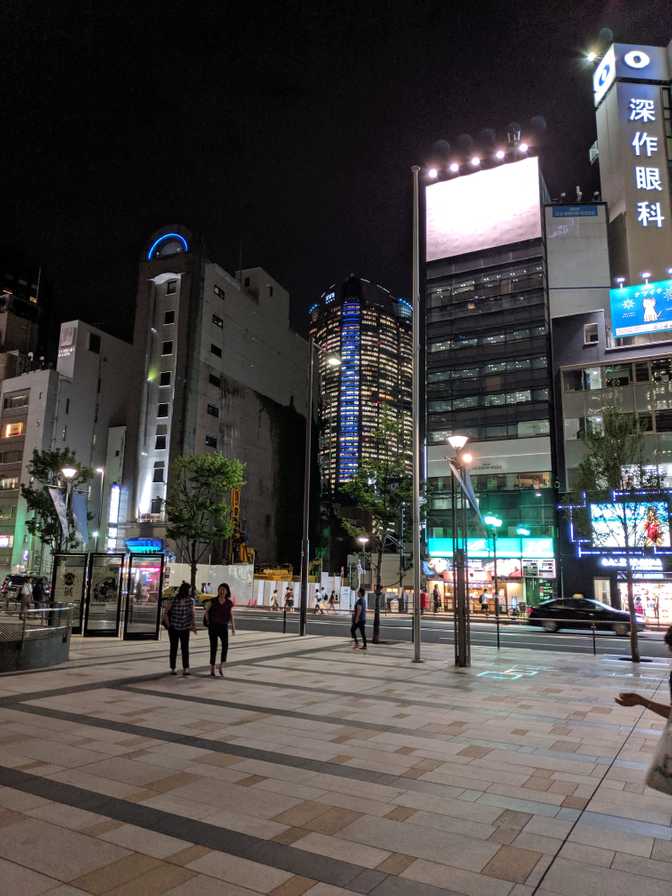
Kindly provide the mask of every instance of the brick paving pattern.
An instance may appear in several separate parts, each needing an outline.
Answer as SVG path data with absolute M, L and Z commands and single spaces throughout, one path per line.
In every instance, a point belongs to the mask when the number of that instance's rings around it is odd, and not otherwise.
M 167 643 L 96 640 L 74 642 L 72 663 L 60 669 L 0 676 L 0 889 L 15 896 L 160 896 L 254 896 L 337 896 L 350 893 L 378 896 L 600 896 L 669 896 L 672 885 L 672 799 L 644 788 L 643 777 L 664 721 L 646 712 L 616 706 L 612 699 L 619 690 L 637 690 L 664 702 L 670 663 L 660 660 L 637 669 L 612 657 L 474 649 L 472 669 L 454 670 L 451 647 L 427 645 L 422 666 L 412 665 L 409 644 L 385 644 L 357 654 L 341 639 L 241 632 L 234 641 L 224 679 L 208 678 L 205 638 L 196 639 L 191 678 L 167 676 Z

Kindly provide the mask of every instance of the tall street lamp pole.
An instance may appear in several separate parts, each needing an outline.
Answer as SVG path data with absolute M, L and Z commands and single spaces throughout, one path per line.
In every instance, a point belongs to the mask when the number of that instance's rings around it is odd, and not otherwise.
M 466 667 L 470 665 L 469 611 L 466 557 L 468 532 L 467 523 L 466 498 L 462 482 L 460 482 L 461 499 L 463 503 L 463 531 L 461 539 L 459 539 L 460 528 L 457 520 L 457 509 L 455 499 L 455 471 L 451 470 L 453 481 L 452 487 L 453 491 L 452 535 L 454 583 L 455 629 L 455 664 L 459 667 Z M 471 455 L 460 453 L 468 441 L 468 436 L 454 434 L 447 440 L 456 453 L 452 464 L 462 478 L 465 464 L 471 461 Z
M 76 467 L 66 466 L 61 469 L 61 473 L 65 480 L 66 486 L 66 520 L 67 524 L 66 541 L 66 551 L 69 546 L 70 540 L 70 526 L 72 491 L 73 480 L 77 475 L 79 471 Z
M 309 358 L 308 369 L 308 395 L 304 463 L 303 525 L 301 556 L 301 586 L 299 632 L 300 636 L 305 635 L 306 627 L 308 588 L 310 509 L 310 490 L 312 446 L 314 359 L 318 349 L 311 334 L 308 345 Z M 327 360 L 327 364 L 332 367 L 339 367 L 341 363 L 340 358 L 331 355 Z
M 420 495 L 421 486 L 420 457 L 420 265 L 420 247 L 419 166 L 415 165 L 411 167 L 413 190 L 413 233 L 412 308 L 412 426 L 413 436 L 412 453 L 413 459 L 412 538 L 414 600 L 413 630 L 414 650 L 413 662 L 421 663 L 421 617 L 420 594 L 421 590 Z
M 100 477 L 100 483 L 98 499 L 98 523 L 97 530 L 95 533 L 95 551 L 98 552 L 98 543 L 99 535 L 102 523 L 102 516 L 104 492 L 105 468 L 101 467 L 96 468 L 96 472 Z

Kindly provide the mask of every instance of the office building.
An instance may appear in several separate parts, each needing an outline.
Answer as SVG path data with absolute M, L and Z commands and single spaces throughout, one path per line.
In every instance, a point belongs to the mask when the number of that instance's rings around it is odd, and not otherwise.
M 513 140 L 507 148 L 467 159 L 456 159 L 425 186 L 426 247 L 425 356 L 427 471 L 429 499 L 427 529 L 429 558 L 444 575 L 437 578 L 448 603 L 452 600 L 451 566 L 453 529 L 449 436 L 459 434 L 470 437 L 471 478 L 483 512 L 500 517 L 498 586 L 503 607 L 514 598 L 532 605 L 550 594 L 555 579 L 554 552 L 555 522 L 553 419 L 548 295 L 541 209 L 547 195 L 537 160 L 524 144 Z M 494 592 L 494 547 L 475 519 L 470 524 L 468 581 L 472 600 L 485 588 Z
M 170 491 L 170 462 L 182 455 L 218 451 L 246 463 L 246 484 L 240 496 L 241 539 L 256 550 L 259 562 L 297 561 L 300 542 L 300 504 L 306 407 L 307 342 L 289 326 L 289 293 L 261 267 L 244 270 L 232 275 L 210 258 L 202 242 L 184 228 L 166 228 L 152 235 L 144 249 L 139 268 L 134 336 L 136 389 L 132 391 L 128 462 L 134 489 L 123 497 L 129 506 L 126 534 L 165 537 L 165 501 Z
M 406 472 L 410 472 L 412 443 L 411 412 L 412 364 L 411 307 L 406 300 L 394 298 L 386 288 L 351 274 L 342 284 L 333 284 L 309 310 L 310 332 L 319 352 L 320 412 L 319 460 L 323 496 L 333 496 L 368 463 L 378 459 L 380 450 L 376 435 L 385 414 L 400 424 L 397 444 L 388 443 L 382 450 L 394 456 L 400 452 L 406 457 Z M 340 359 L 340 366 L 329 365 L 332 355 Z
M 662 487 L 672 487 L 672 354 L 669 341 L 672 334 L 672 243 L 669 166 L 672 147 L 670 117 L 670 48 L 614 44 L 597 64 L 593 80 L 602 199 L 606 200 L 605 224 L 600 223 L 604 206 L 587 204 L 573 223 L 567 218 L 568 225 L 584 229 L 584 256 L 572 251 L 559 266 L 566 279 L 572 266 L 575 281 L 590 287 L 568 304 L 569 314 L 553 319 L 553 347 L 557 402 L 561 415 L 558 430 L 559 477 L 561 490 L 574 491 L 578 467 L 585 455 L 585 434 L 601 430 L 604 411 L 615 409 L 636 421 L 642 435 L 643 463 L 660 474 Z M 617 540 L 592 533 L 592 540 L 579 546 L 564 526 L 560 557 L 565 592 L 579 591 L 620 607 L 626 605 L 623 551 Z M 643 556 L 640 549 L 633 558 L 636 597 L 649 618 L 672 623 L 672 563 L 664 550 Z M 590 250 L 585 241 L 589 227 L 594 238 Z M 663 541 L 669 544 L 669 524 Z
M 5 379 L 0 386 L 0 572 L 49 572 L 51 560 L 39 539 L 32 537 L 25 528 L 26 506 L 19 487 L 29 481 L 28 467 L 34 451 L 71 449 L 75 454 L 78 462 L 93 469 L 96 475 L 88 488 L 87 501 L 90 516 L 88 538 L 82 549 L 94 550 L 117 547 L 116 540 L 106 546 L 100 533 L 109 514 L 110 498 L 123 487 L 123 463 L 128 397 L 131 391 L 131 368 L 128 362 L 131 346 L 79 320 L 61 325 L 57 369 L 36 369 Z

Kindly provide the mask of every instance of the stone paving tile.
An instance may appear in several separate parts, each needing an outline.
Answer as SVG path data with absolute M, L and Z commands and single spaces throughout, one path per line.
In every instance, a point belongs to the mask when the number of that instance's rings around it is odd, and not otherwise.
M 96 896 L 100 896 L 109 890 L 127 883 L 139 877 L 160 864 L 158 860 L 148 856 L 133 853 L 119 860 L 73 880 L 73 885 Z
M 15 863 L 4 859 L 0 859 L 0 878 L 3 892 L 12 896 L 37 896 L 48 891 L 53 892 L 54 888 L 58 886 L 58 881 L 52 877 L 41 874 Z
M 292 873 L 220 852 L 212 851 L 190 863 L 187 868 L 237 885 L 246 887 L 261 893 L 268 893 L 284 884 L 293 877 Z
M 542 856 L 542 852 L 529 849 L 511 846 L 502 846 L 495 855 L 481 871 L 484 875 L 518 883 L 525 883 Z

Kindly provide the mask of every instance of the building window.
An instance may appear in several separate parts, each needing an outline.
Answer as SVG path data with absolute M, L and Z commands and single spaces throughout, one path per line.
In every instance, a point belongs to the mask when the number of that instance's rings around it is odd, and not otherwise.
M 161 418 L 162 417 L 167 417 L 169 412 L 169 403 L 159 403 L 157 410 L 157 417 Z
M 18 489 L 19 483 L 18 477 L 4 477 L 0 479 L 0 490 L 14 490 Z
M 274 292 L 274 289 L 272 285 L 269 285 L 268 288 L 268 293 L 269 297 L 272 297 Z
M 226 294 L 224 290 L 219 286 L 216 283 L 213 288 L 214 294 L 218 297 L 222 299 L 224 299 Z
M 4 398 L 3 407 L 6 409 L 11 409 L 25 407 L 28 405 L 28 394 L 21 394 L 19 395 L 10 396 Z
M 154 483 L 164 483 L 165 461 L 157 461 L 154 463 L 153 480 Z
M 0 550 L 5 549 L 11 548 L 13 545 L 13 534 L 0 534 Z
M 175 310 L 169 310 L 164 313 L 164 325 L 174 324 L 175 320 Z
M 206 447 L 216 449 L 217 447 L 217 438 L 211 435 L 205 435 L 205 443 Z
M 216 345 L 215 344 L 211 344 L 211 350 L 210 348 L 211 353 L 220 358 L 222 357 L 222 349 Z
M 6 451 L 4 452 L 0 452 L 0 464 L 20 463 L 22 459 L 22 451 Z
M 166 443 L 167 437 L 164 435 L 157 435 L 155 442 L 155 450 L 162 450 L 166 449 Z
M 209 384 L 217 388 L 221 388 L 221 378 L 211 373 L 209 376 Z
M 173 351 L 173 341 L 164 341 L 162 344 L 162 349 L 161 354 L 165 356 L 166 355 L 171 355 Z
M 171 371 L 163 371 L 160 373 L 159 386 L 170 386 L 171 382 Z
M 584 346 L 596 344 L 599 340 L 598 327 L 597 323 L 584 324 L 583 330 L 584 336 Z
M 151 515 L 159 515 L 162 513 L 163 501 L 160 497 L 156 497 L 151 499 L 150 510 Z
M 219 409 L 215 406 L 211 404 L 207 404 L 207 414 L 214 417 L 219 417 Z
M 2 432 L 3 438 L 10 438 L 20 436 L 24 434 L 24 423 L 22 422 L 5 423 Z
M 65 413 L 66 415 L 69 414 L 70 402 L 70 398 L 68 397 L 65 402 Z
M 177 290 L 177 280 L 168 280 L 166 286 L 166 294 L 169 295 L 176 294 Z
M 217 327 L 221 329 L 223 329 L 223 319 L 214 313 L 212 316 L 212 323 Z
M 89 351 L 99 354 L 101 346 L 101 339 L 99 334 L 93 333 L 89 333 L 88 346 Z
M 250 277 L 246 277 L 244 280 L 244 285 L 247 289 L 250 285 Z

